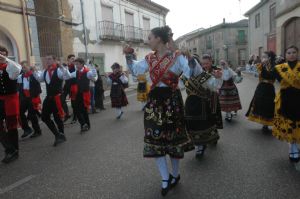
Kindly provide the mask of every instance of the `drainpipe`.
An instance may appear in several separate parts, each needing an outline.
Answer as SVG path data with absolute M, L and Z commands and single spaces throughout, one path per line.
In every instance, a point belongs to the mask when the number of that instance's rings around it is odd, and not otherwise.
M 85 53 L 85 61 L 87 61 L 88 57 L 88 48 L 87 33 L 85 21 L 85 17 L 84 8 L 83 0 L 80 0 L 81 7 L 82 19 L 83 29 L 84 37 Z
M 26 5 L 24 1 L 25 0 L 20 0 L 21 2 L 22 9 L 23 21 L 25 36 L 26 53 L 26 57 L 29 65 L 31 64 L 30 55 L 31 48 L 30 45 L 30 38 L 29 33 L 28 22 L 26 12 Z

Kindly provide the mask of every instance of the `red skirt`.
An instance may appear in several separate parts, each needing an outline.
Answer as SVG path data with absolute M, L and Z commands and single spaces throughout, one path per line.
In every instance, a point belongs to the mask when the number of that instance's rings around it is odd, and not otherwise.
M 235 111 L 243 109 L 242 108 L 239 95 L 238 90 L 236 86 L 233 81 L 224 81 L 224 82 L 220 90 L 219 91 L 219 99 L 221 107 L 221 111 L 228 112 Z
M 3 122 L 0 122 L 0 131 L 11 130 L 17 129 L 19 125 L 19 97 L 18 93 L 14 93 L 16 94 L 6 95 L 0 95 L 0 101 L 2 101 L 4 110 L 3 111 L 5 114 L 5 121 L 6 129 L 5 126 L 3 124 Z

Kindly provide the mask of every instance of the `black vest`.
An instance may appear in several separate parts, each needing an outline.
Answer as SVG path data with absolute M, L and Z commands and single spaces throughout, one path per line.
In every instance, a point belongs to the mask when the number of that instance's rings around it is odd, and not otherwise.
M 35 79 L 34 75 L 31 75 L 29 78 L 29 87 L 30 97 L 34 98 L 39 96 L 42 92 L 40 82 Z M 24 93 L 23 92 L 23 81 L 24 75 L 22 75 L 22 82 L 21 84 L 20 82 L 19 91 L 21 97 L 25 97 Z
M 78 92 L 81 93 L 89 91 L 90 87 L 88 86 L 90 85 L 90 81 L 87 77 L 87 73 L 83 74 L 79 80 L 79 71 L 76 72 L 76 77 L 78 88 Z
M 62 88 L 63 80 L 62 80 L 58 78 L 58 73 L 57 75 L 58 68 L 53 72 L 52 77 L 50 80 L 50 81 L 49 85 L 46 80 L 46 76 L 48 72 L 49 71 L 45 70 L 44 75 L 44 77 L 46 85 L 47 96 L 52 97 L 57 96 L 55 95 L 61 94 L 62 90 Z
M 65 85 L 69 87 L 72 85 L 76 84 L 77 79 L 76 78 L 72 78 L 70 79 L 65 81 Z M 76 71 L 75 67 L 71 69 L 68 69 L 70 73 L 72 73 Z
M 0 95 L 8 95 L 17 93 L 18 89 L 17 84 L 17 80 L 12 80 L 9 78 L 9 74 L 5 71 L 7 70 L 2 70 L 4 71 L 0 71 Z

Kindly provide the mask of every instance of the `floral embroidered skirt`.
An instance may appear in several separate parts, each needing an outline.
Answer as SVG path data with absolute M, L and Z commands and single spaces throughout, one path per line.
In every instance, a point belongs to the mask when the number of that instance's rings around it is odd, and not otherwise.
M 216 103 L 217 107 L 216 108 L 216 113 L 212 113 L 211 105 L 211 101 L 207 99 L 199 97 L 195 95 L 189 95 L 186 101 L 185 108 L 185 115 L 188 133 L 191 137 L 195 145 L 202 145 L 214 143 L 219 140 L 219 135 L 217 129 L 222 127 L 222 118 L 219 103 Z
M 221 108 L 222 111 L 227 112 L 236 111 L 242 109 L 238 90 L 236 86 L 233 81 L 224 81 L 222 86 L 220 90 L 219 91 L 219 96 Z
M 144 118 L 144 127 L 145 131 L 144 144 L 144 157 L 159 157 L 169 155 L 173 158 L 184 158 L 184 152 L 186 152 L 194 149 L 192 142 L 187 133 L 185 124 L 184 115 L 184 111 L 183 102 L 180 90 L 175 90 L 174 92 L 171 88 L 165 87 L 156 87 L 150 91 L 145 109 Z
M 267 83 L 261 82 L 263 83 L 259 83 L 257 87 L 253 98 L 250 104 L 249 110 L 248 111 L 246 115 L 250 121 L 251 121 L 262 124 L 263 125 L 272 126 L 273 124 L 274 112 L 275 103 L 274 105 L 275 93 L 275 89 L 273 84 Z
M 290 88 L 289 89 L 285 89 L 280 91 L 277 95 L 275 99 L 275 114 L 273 128 L 273 134 L 277 139 L 291 143 L 296 143 L 300 144 L 300 108 L 299 104 L 300 100 L 300 89 Z

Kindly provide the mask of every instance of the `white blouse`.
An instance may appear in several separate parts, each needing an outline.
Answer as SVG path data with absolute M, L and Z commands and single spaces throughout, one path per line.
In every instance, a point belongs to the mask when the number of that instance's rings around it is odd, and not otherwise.
M 222 73 L 223 71 L 222 79 L 225 81 L 227 81 L 232 78 L 235 79 L 236 75 L 237 76 L 236 72 L 234 72 L 231 68 L 227 67 L 228 68 L 223 68 Z

